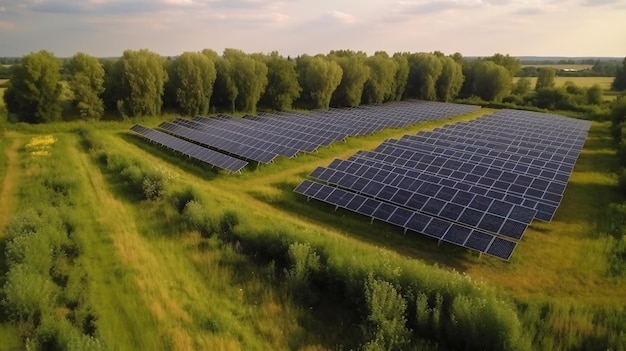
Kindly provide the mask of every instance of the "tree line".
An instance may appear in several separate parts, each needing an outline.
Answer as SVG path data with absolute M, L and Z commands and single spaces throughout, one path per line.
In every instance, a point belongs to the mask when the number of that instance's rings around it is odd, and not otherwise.
M 437 51 L 430 53 L 397 52 L 392 55 L 379 51 L 370 56 L 363 52 L 339 50 L 313 56 L 304 54 L 296 58 L 284 57 L 277 52 L 268 54 L 254 53 L 250 54 L 236 49 L 225 49 L 221 56 L 210 48 L 197 52 L 186 52 L 174 58 L 166 58 L 146 49 L 126 50 L 119 59 L 100 59 L 80 52 L 64 62 L 45 50 L 25 55 L 18 64 L 11 67 L 11 78 L 4 96 L 8 111 L 16 116 L 17 120 L 30 123 L 40 123 L 60 120 L 64 110 L 84 118 L 100 119 L 106 111 L 117 113 L 125 117 L 157 115 L 166 110 L 189 116 L 219 111 L 254 113 L 260 108 L 282 111 L 294 108 L 315 109 L 327 109 L 331 107 L 347 107 L 405 99 L 449 101 L 461 98 L 473 98 L 496 102 L 504 101 L 532 104 L 534 100 L 521 98 L 530 90 L 525 81 L 514 86 L 511 79 L 521 71 L 521 61 L 508 55 L 496 54 L 490 57 L 468 60 L 459 53 L 447 55 Z

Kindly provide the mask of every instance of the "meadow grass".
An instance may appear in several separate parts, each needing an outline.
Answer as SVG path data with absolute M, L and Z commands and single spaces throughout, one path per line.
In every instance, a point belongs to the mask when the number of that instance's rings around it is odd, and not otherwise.
M 596 84 L 600 86 L 605 92 L 609 92 L 611 90 L 611 86 L 614 79 L 614 77 L 571 77 L 555 76 L 555 84 L 557 87 L 562 86 L 567 82 L 572 82 L 578 86 L 583 87 L 590 87 Z M 534 89 L 535 84 L 536 86 L 537 77 L 525 77 L 531 81 L 531 87 Z M 520 78 L 518 77 L 513 78 L 513 83 L 517 82 Z
M 109 209 L 120 207 L 120 211 L 114 211 L 111 215 L 121 223 L 118 229 L 126 231 L 113 237 L 112 241 L 124 266 L 132 270 L 136 285 L 144 305 L 148 306 L 162 341 L 166 340 L 172 349 L 249 349 L 253 350 L 274 349 L 290 349 L 290 345 L 302 345 L 303 339 L 317 344 L 315 339 L 307 338 L 301 326 L 294 322 L 303 318 L 303 311 L 289 303 L 289 297 L 280 289 L 274 289 L 269 278 L 274 272 L 265 272 L 229 247 L 200 238 L 198 233 L 186 231 L 176 224 L 178 215 L 169 206 L 149 201 L 138 205 L 128 202 L 123 189 L 109 188 L 110 194 L 100 193 L 95 197 L 107 203 L 103 206 Z M 132 157 L 137 153 L 133 145 L 101 132 L 102 142 L 110 149 Z M 168 163 L 143 158 L 147 164 L 172 168 Z M 94 189 L 107 188 L 105 181 L 94 184 Z M 176 182 L 185 183 L 181 171 L 172 170 L 182 176 Z M 102 223 L 109 223 L 114 219 L 105 217 Z M 98 175 L 92 173 L 90 179 L 98 179 Z M 208 207 L 209 213 L 214 212 L 213 207 Z M 217 217 L 216 210 L 212 216 Z
M 12 139 L 3 136 L 0 140 L 0 275 L 0 286 L 4 285 L 4 273 L 7 269 L 4 257 L 4 252 L 6 240 L 5 237 L 5 226 L 10 216 L 12 206 L 11 206 L 13 182 L 12 174 L 7 175 L 9 166 L 14 167 L 16 164 L 8 164 L 12 160 L 16 145 Z M 8 351 L 21 349 L 21 344 L 17 336 L 18 332 L 14 324 L 6 322 L 0 322 L 0 340 L 2 340 L 2 349 Z M 11 155 L 11 160 L 9 160 L 9 152 Z M 4 314 L 0 312 L 0 317 Z
M 548 68 L 553 68 L 558 70 L 567 69 L 585 70 L 590 69 L 594 66 L 593 65 L 587 64 L 534 64 L 523 64 L 522 67 L 527 67 Z

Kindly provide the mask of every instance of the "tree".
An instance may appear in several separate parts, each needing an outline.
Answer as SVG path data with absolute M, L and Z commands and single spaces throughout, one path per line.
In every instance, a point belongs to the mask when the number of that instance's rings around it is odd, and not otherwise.
M 408 55 L 409 72 L 405 96 L 410 97 L 419 98 L 425 100 L 436 100 L 437 96 L 436 83 L 442 73 L 443 65 L 436 55 L 427 53 L 417 53 Z
M 400 53 L 396 53 L 393 57 L 397 68 L 396 73 L 394 79 L 394 83 L 391 95 L 386 98 L 386 100 L 391 100 L 396 101 L 401 100 L 405 92 L 408 79 L 409 72 L 409 68 L 408 61 L 405 55 Z
M 549 88 L 554 87 L 555 83 L 556 70 L 548 67 L 538 68 L 538 76 L 535 88 L 536 91 L 543 88 Z
M 498 65 L 491 61 L 486 61 L 482 60 L 476 62 L 473 68 L 474 80 L 473 93 L 482 99 L 488 101 L 500 101 L 503 97 L 509 93 L 512 78 L 509 71 L 502 66 Z
M 236 99 L 239 93 L 237 86 L 232 77 L 232 73 L 233 67 L 230 61 L 220 57 L 215 61 L 216 71 L 216 79 L 214 89 L 214 104 L 221 107 L 228 108 L 233 112 L 235 111 L 236 107 L 235 105 Z
M 69 85 L 74 95 L 73 104 L 78 110 L 81 116 L 89 117 L 97 119 L 101 118 L 104 111 L 104 102 L 100 96 L 104 91 L 104 78 L 105 72 L 103 66 L 95 57 L 79 52 L 70 59 L 67 64 L 67 69 L 69 76 Z
M 207 56 L 201 53 L 185 52 L 173 61 L 170 76 L 170 84 L 175 92 L 176 103 L 183 114 L 191 116 L 200 114 L 204 115 L 208 113 L 211 97 L 213 93 L 213 88 L 216 78 L 216 70 L 214 62 Z
M 612 83 L 612 89 L 615 90 L 619 91 L 626 90 L 626 57 L 625 57 L 620 68 L 618 68 L 615 78 Z
M 268 83 L 268 69 L 264 62 L 244 53 L 243 51 L 234 49 L 225 49 L 223 56 L 224 60 L 228 61 L 230 65 L 229 73 L 238 93 L 235 99 L 235 106 L 238 110 L 252 113 L 256 112 L 257 105 Z
M 533 96 L 533 105 L 541 108 L 553 110 L 564 110 L 571 109 L 573 106 L 572 95 L 568 93 L 565 87 L 547 87 L 538 89 Z
M 590 104 L 598 105 L 602 104 L 603 98 L 603 91 L 601 87 L 597 84 L 592 85 L 594 86 L 589 87 L 586 91 L 586 95 L 587 103 Z
M 117 105 L 119 112 L 123 115 L 132 117 L 136 116 L 153 115 L 158 115 L 161 111 L 165 83 L 168 79 L 167 73 L 164 67 L 164 61 L 162 57 L 146 49 L 142 49 L 138 51 L 126 50 L 121 58 L 117 63 L 119 66 L 121 99 L 117 101 Z
M 531 80 L 525 77 L 520 77 L 513 86 L 512 93 L 516 95 L 522 96 L 526 94 L 530 91 L 531 91 L 531 87 L 532 83 Z
M 105 110 L 110 111 L 117 111 L 117 102 L 122 99 L 123 94 L 121 84 L 120 66 L 116 60 L 108 59 L 101 61 L 104 72 L 104 83 L 103 81 L 104 90 L 100 95 L 104 105 Z
M 295 63 L 282 57 L 276 52 L 272 52 L 270 55 L 265 57 L 265 63 L 268 69 L 268 83 L 264 93 L 261 98 L 260 103 L 266 106 L 269 106 L 275 110 L 280 111 L 285 111 L 291 109 L 294 101 L 299 97 L 302 90 L 298 82 L 298 77 Z
M 62 88 L 60 81 L 60 61 L 50 52 L 43 50 L 36 53 L 29 54 L 23 57 L 22 64 L 15 67 L 4 97 L 7 108 L 9 112 L 17 114 L 20 121 L 31 123 L 39 123 L 60 120 L 62 110 L 60 100 Z
M 369 77 L 370 69 L 365 63 L 365 56 L 353 53 L 343 53 L 340 57 L 332 53 L 329 56 L 330 59 L 338 63 L 343 72 L 341 81 L 339 85 L 335 90 L 332 95 L 331 101 L 333 106 L 338 107 L 353 107 L 358 106 L 361 102 L 364 86 Z
M 383 103 L 387 98 L 393 94 L 395 75 L 398 68 L 397 63 L 384 52 L 378 52 L 367 58 L 365 63 L 370 69 L 370 74 L 368 79 L 365 83 L 362 98 L 362 102 L 368 104 L 376 103 L 377 104 Z
M 463 84 L 464 78 L 461 65 L 456 62 L 453 58 L 444 56 L 438 57 L 442 64 L 442 72 L 439 78 L 436 82 L 436 92 L 438 100 L 446 102 L 456 98 Z
M 343 73 L 342 69 L 336 62 L 332 61 L 321 55 L 313 56 L 303 55 L 297 61 L 297 68 L 299 75 L 300 84 L 303 90 L 302 97 L 305 103 L 310 104 L 313 108 L 324 109 L 328 109 L 330 104 L 331 97 L 333 93 L 339 85 L 341 81 Z
M 490 61 L 491 61 L 507 69 L 512 77 L 516 76 L 520 72 L 521 68 L 521 64 L 520 60 L 514 57 L 508 55 L 504 55 L 497 53 L 492 56 L 484 59 Z

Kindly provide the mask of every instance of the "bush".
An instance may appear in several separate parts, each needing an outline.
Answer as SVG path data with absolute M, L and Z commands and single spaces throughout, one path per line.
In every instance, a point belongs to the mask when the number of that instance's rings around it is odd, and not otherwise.
M 192 200 L 187 202 L 182 213 L 183 219 L 187 225 L 190 229 L 197 230 L 201 233 L 202 237 L 206 238 L 210 237 L 214 230 L 209 216 L 207 211 L 203 205 L 196 201 Z
M 3 288 L 4 292 L 4 298 L 2 302 L 10 318 L 16 322 L 30 322 L 34 328 L 38 324 L 41 319 L 42 314 L 51 312 L 51 308 L 54 294 L 54 287 L 50 280 L 44 275 L 33 270 L 25 264 L 20 264 L 13 267 L 7 274 L 5 284 Z
M 615 240 L 616 243 L 612 247 L 608 257 L 609 265 L 609 272 L 612 276 L 621 277 L 626 275 L 626 241 L 623 237 L 618 240 Z
M 367 308 L 369 312 L 364 329 L 366 335 L 369 335 L 370 340 L 364 347 L 365 350 L 405 350 L 410 341 L 410 330 L 406 328 L 407 320 L 405 316 L 407 304 L 405 300 L 391 283 L 379 279 L 375 279 L 370 275 L 365 284 L 365 296 Z
M 219 231 L 220 235 L 225 241 L 230 242 L 234 234 L 234 230 L 235 226 L 239 224 L 239 218 L 237 213 L 233 211 L 226 211 L 223 215 L 220 221 L 219 226 Z
M 287 272 L 287 278 L 297 285 L 301 284 L 303 285 L 307 283 L 311 273 L 320 269 L 320 258 L 310 246 L 308 243 L 294 243 L 289 246 L 288 255 L 291 263 L 291 267 Z
M 171 183 L 175 178 L 175 174 L 163 168 L 154 168 L 146 174 L 145 173 L 142 185 L 145 197 L 149 200 L 155 200 L 160 198 L 166 194 Z

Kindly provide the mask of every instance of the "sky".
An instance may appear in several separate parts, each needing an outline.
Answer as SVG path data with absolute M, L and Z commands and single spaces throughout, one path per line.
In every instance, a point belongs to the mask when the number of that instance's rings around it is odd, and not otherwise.
M 124 50 L 145 48 L 166 56 L 175 56 L 187 51 L 200 51 L 207 47 L 220 53 L 226 48 L 235 48 L 249 53 L 277 51 L 284 56 L 325 53 L 331 50 L 348 49 L 372 54 L 376 51 L 399 52 L 431 52 L 437 50 L 447 54 L 459 52 L 465 56 L 488 56 L 499 53 L 515 56 L 626 57 L 626 0 L 343 0 L 0 0 L 0 56 L 20 56 L 43 49 L 51 51 L 58 57 L 69 57 L 80 51 L 98 57 L 121 56 Z

